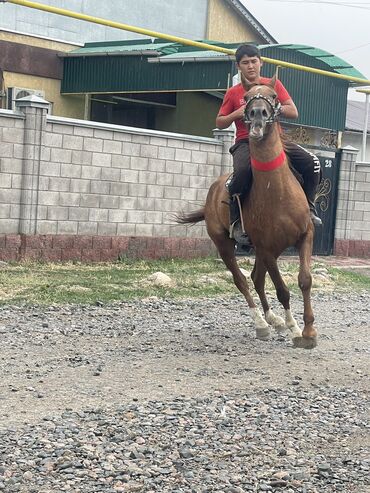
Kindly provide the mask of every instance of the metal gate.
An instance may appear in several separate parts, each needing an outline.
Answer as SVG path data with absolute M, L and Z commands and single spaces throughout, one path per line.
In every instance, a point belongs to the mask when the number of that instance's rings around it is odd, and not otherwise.
M 316 203 L 318 214 L 322 220 L 323 224 L 315 228 L 315 232 L 313 248 L 314 255 L 331 255 L 333 251 L 335 227 L 338 185 L 341 156 L 341 150 L 334 152 L 330 152 L 323 154 L 318 152 L 322 170 L 322 179 L 318 188 L 316 199 Z

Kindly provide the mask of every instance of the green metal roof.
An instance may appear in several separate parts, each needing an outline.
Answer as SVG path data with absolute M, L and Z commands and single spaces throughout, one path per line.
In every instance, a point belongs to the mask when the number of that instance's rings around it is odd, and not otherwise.
M 129 54 L 133 52 L 146 52 L 150 51 L 159 55 L 161 54 L 166 47 L 173 45 L 171 42 L 164 42 L 161 40 L 155 40 L 151 41 L 146 39 L 144 40 L 129 40 L 121 41 L 95 42 L 87 43 L 82 47 L 62 55 L 67 56 L 84 56 L 93 54 L 97 56 L 100 54 L 106 55 L 111 54 L 123 54 L 121 55 Z
M 291 50 L 298 54 L 307 55 L 311 60 L 311 65 L 308 58 L 305 59 L 305 65 L 315 67 L 316 63 L 324 64 L 322 65 L 325 66 L 324 70 L 331 71 L 339 74 L 348 75 L 352 77 L 367 79 L 366 77 L 350 64 L 337 56 L 318 48 L 312 47 L 313 46 L 290 44 L 277 44 L 273 45 L 264 45 L 259 47 L 264 55 L 264 49 L 267 49 L 275 47 L 285 51 Z
M 200 62 L 206 59 L 214 59 L 218 61 L 229 61 L 232 56 L 209 50 L 202 50 L 196 47 L 185 46 L 178 43 L 168 42 L 164 42 L 160 39 L 144 39 L 142 40 L 130 40 L 107 42 L 102 42 L 86 43 L 84 47 L 72 51 L 66 54 L 67 57 L 110 55 L 116 55 L 143 54 L 155 56 L 158 61 L 184 61 Z M 299 56 L 305 57 L 304 59 L 305 65 L 353 77 L 366 79 L 366 77 L 350 64 L 337 56 L 318 48 L 310 46 L 298 44 L 271 44 L 259 46 L 263 54 L 272 48 L 278 48 L 281 55 L 281 59 L 285 61 L 291 61 L 286 58 L 291 58 L 290 52 L 294 52 Z M 224 47 L 235 50 L 240 43 L 222 43 L 217 41 L 201 40 L 199 41 Z
M 64 59 L 64 73 L 62 83 L 61 92 L 65 94 L 92 93 L 160 92 L 182 91 L 225 91 L 231 84 L 231 77 L 234 72 L 234 62 L 222 63 L 160 64 L 148 63 L 146 57 L 140 56 L 89 56 L 85 57 L 69 57 Z
M 176 43 L 164 43 L 160 40 L 132 40 L 109 43 L 88 43 L 83 47 L 68 53 L 64 60 L 64 73 L 61 92 L 65 94 L 72 93 L 114 93 L 137 92 L 170 91 L 225 91 L 231 84 L 231 77 L 235 72 L 234 62 L 228 55 L 214 56 L 215 51 L 204 52 L 195 47 L 189 47 Z M 169 61 L 173 58 L 181 56 L 181 63 L 185 58 L 189 61 L 202 60 L 199 56 L 205 54 L 220 63 L 209 63 L 200 65 L 199 63 L 184 64 L 163 64 L 149 63 L 163 58 Z M 211 41 L 215 45 L 220 43 Z
M 177 43 L 164 41 L 161 39 L 145 39 L 143 40 L 128 40 L 86 43 L 83 47 L 77 49 L 61 55 L 63 57 L 84 56 L 87 54 L 103 54 L 120 53 L 123 55 L 128 54 L 134 51 L 153 51 L 157 52 L 159 56 L 164 56 L 174 54 L 180 54 L 187 57 L 189 53 L 196 53 L 198 54 L 206 52 L 211 56 L 216 55 L 228 57 L 219 52 L 201 50 L 197 47 L 187 46 Z M 197 40 L 208 44 L 232 49 L 237 47 L 241 43 L 225 43 L 209 40 Z

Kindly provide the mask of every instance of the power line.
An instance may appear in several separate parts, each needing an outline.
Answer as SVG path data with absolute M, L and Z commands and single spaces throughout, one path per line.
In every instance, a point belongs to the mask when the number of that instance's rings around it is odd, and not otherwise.
M 370 41 L 369 43 L 367 43 L 350 48 L 336 53 L 338 56 L 338 54 L 342 54 L 347 52 L 354 51 L 356 50 L 364 47 L 370 45 Z

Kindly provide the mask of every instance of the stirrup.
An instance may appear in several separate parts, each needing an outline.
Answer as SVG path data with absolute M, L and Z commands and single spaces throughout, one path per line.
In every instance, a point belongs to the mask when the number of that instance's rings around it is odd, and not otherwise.
M 237 220 L 230 225 L 229 232 L 229 237 L 234 240 L 239 244 L 246 247 L 251 248 L 249 249 L 254 248 L 254 247 L 249 237 L 246 233 L 242 231 L 242 228 L 239 220 Z
M 313 224 L 316 226 L 322 225 L 322 220 L 312 211 L 310 211 L 310 216 Z

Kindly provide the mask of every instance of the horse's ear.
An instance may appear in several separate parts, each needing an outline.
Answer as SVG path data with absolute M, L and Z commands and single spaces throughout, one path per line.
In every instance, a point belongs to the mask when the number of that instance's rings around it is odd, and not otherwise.
M 268 85 L 272 87 L 273 89 L 275 86 L 276 82 L 278 78 L 278 74 L 279 66 L 277 66 L 276 69 L 275 73 Z
M 241 80 L 242 85 L 246 92 L 248 92 L 254 84 L 253 84 L 246 79 L 246 78 L 242 73 L 240 74 Z
M 274 89 L 275 87 L 276 82 L 277 78 L 276 73 L 271 79 L 268 85 Z

